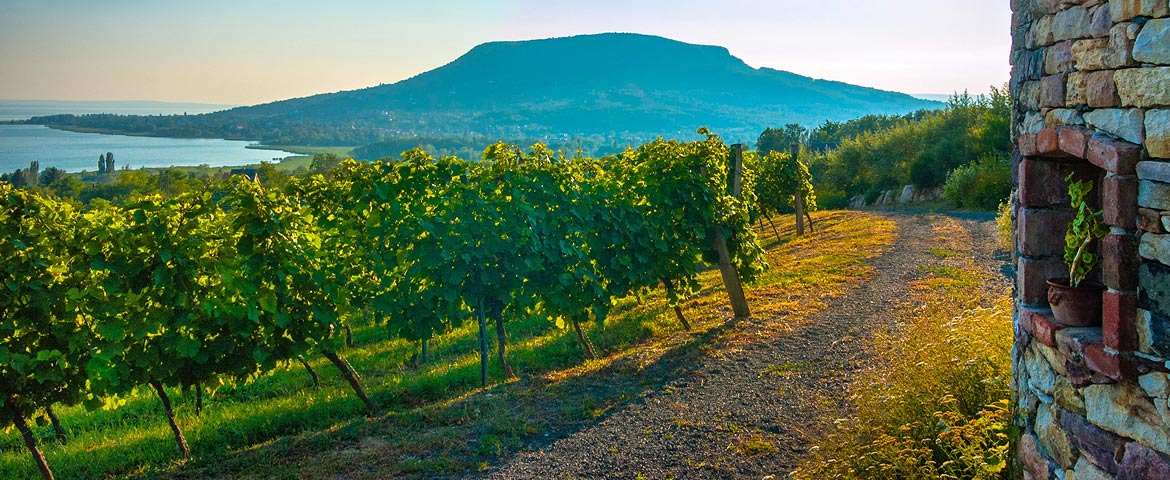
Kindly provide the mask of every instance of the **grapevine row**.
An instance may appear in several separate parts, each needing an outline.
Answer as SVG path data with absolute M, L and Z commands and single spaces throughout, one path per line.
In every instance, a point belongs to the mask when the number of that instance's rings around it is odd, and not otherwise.
M 364 163 L 345 161 L 330 173 L 297 180 L 281 191 L 241 178 L 169 199 L 149 195 L 125 205 L 80 212 L 67 203 L 0 184 L 0 400 L 47 479 L 52 475 L 23 419 L 54 404 L 100 406 L 103 400 L 148 384 L 160 396 L 183 457 L 190 455 L 164 386 L 196 387 L 224 378 L 244 381 L 310 354 L 325 355 L 342 373 L 371 413 L 378 411 L 341 351 L 349 325 L 371 313 L 392 335 L 422 342 L 425 357 L 427 340 L 472 318 L 480 322 L 483 382 L 486 378 L 488 326 L 494 324 L 500 365 L 511 375 L 506 355 L 507 320 L 534 313 L 576 330 L 584 349 L 593 353 L 579 325 L 604 321 L 614 300 L 663 285 L 673 307 L 697 289 L 701 260 L 713 261 L 712 238 L 725 237 L 740 276 L 750 282 L 764 267 L 748 214 L 756 207 L 751 170 L 744 174 L 745 193 L 736 198 L 728 190 L 730 150 L 718 136 L 695 142 L 656 141 L 605 159 L 565 158 L 537 144 L 528 152 L 503 143 L 488 147 L 481 162 L 431 157 L 421 150 L 406 152 L 401 160 Z

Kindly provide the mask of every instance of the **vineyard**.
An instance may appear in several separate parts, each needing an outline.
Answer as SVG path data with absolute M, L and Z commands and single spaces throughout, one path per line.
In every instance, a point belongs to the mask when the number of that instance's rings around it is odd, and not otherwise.
M 468 328 L 475 330 L 479 385 L 488 385 L 490 374 L 515 377 L 507 341 L 541 324 L 573 332 L 581 356 L 597 356 L 583 325 L 603 328 L 613 309 L 661 288 L 681 327 L 690 328 L 680 302 L 699 292 L 699 274 L 711 264 L 733 267 L 733 275 L 751 283 L 766 267 L 752 221 L 789 210 L 797 197 L 808 211 L 816 207 L 807 169 L 789 155 L 742 153 L 702 129 L 707 138 L 697 142 L 655 141 L 619 155 L 599 159 L 567 158 L 538 144 L 528 151 L 500 143 L 486 148 L 482 162 L 432 157 L 419 149 L 402 154 L 402 159 L 367 163 L 346 161 L 329 173 L 295 180 L 283 189 L 269 189 L 242 176 L 171 198 L 144 196 L 122 205 L 80 209 L 68 202 L 0 184 L 0 279 L 0 402 L 44 479 L 54 477 L 28 420 L 46 418 L 63 444 L 69 439 L 53 408 L 109 411 L 134 407 L 144 391 L 158 396 L 180 458 L 192 455 L 168 391 L 193 397 L 197 415 L 206 397 L 267 388 L 266 375 L 295 364 L 317 389 L 325 378 L 313 366 L 335 368 L 363 407 L 349 414 L 376 416 L 401 390 L 368 392 L 347 354 L 364 355 L 363 338 L 374 335 L 403 342 L 414 352 L 408 362 L 415 366 L 432 362 L 438 337 Z M 265 395 L 287 406 L 284 386 Z M 540 347 L 525 346 L 526 355 L 539 355 Z

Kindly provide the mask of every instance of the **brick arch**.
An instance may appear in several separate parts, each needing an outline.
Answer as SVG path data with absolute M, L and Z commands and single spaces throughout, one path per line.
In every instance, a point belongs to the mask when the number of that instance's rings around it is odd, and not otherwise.
M 1093 135 L 1089 129 L 1077 126 L 1044 128 L 1039 133 L 1020 135 L 1017 144 L 1020 153 L 1016 240 L 1018 249 L 1017 296 L 1019 302 L 1020 326 L 1038 341 L 1059 351 L 1070 365 L 1085 370 L 1073 383 L 1106 383 L 1133 377 L 1135 371 L 1133 351 L 1137 348 L 1138 273 L 1140 264 L 1137 239 L 1138 191 L 1137 165 L 1141 157 L 1141 146 L 1124 141 Z M 1111 231 L 1098 245 L 1102 259 L 1099 270 L 1093 273 L 1107 288 L 1103 294 L 1103 322 L 1099 329 L 1067 329 L 1054 321 L 1048 305 L 1046 279 L 1068 275 L 1063 260 L 1064 232 L 1073 215 L 1065 179 L 1070 174 L 1076 179 L 1093 180 L 1096 200 Z

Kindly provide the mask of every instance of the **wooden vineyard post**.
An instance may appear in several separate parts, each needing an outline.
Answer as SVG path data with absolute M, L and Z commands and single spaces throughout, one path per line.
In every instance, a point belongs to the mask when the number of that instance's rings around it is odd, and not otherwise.
M 712 242 L 713 248 L 717 251 L 719 258 L 719 268 L 736 318 L 745 318 L 750 317 L 750 310 L 737 272 L 731 258 L 726 239 L 720 229 L 715 229 Z M 731 169 L 731 177 L 728 187 L 729 193 L 737 198 L 742 194 L 743 157 L 741 144 L 736 144 L 731 147 L 732 156 Z
M 796 223 L 796 232 L 798 236 L 804 235 L 804 202 L 800 179 L 798 178 L 796 182 L 797 187 L 795 193 L 795 200 L 794 200 Z M 797 162 L 799 154 L 799 144 L 793 143 L 790 150 L 793 163 Z M 798 176 L 800 175 L 798 167 Z
M 485 313 L 484 298 L 480 296 L 477 303 L 477 315 L 479 330 L 480 369 L 481 382 L 481 386 L 486 388 L 488 381 L 488 373 L 489 351 Z

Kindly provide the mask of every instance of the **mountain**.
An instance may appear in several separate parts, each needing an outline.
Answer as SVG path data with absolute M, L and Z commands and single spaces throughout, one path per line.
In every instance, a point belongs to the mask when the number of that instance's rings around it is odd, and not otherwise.
M 766 127 L 794 123 L 814 126 L 827 120 L 840 121 L 877 113 L 888 114 L 938 108 L 941 104 L 901 94 L 830 81 L 814 79 L 774 69 L 750 67 L 721 47 L 695 45 L 649 35 L 609 33 L 529 41 L 495 42 L 479 45 L 449 64 L 393 84 L 293 99 L 196 116 L 130 118 L 114 116 L 33 119 L 39 123 L 136 133 L 252 139 L 273 143 L 312 144 L 353 144 L 404 136 L 483 136 L 501 138 L 558 138 L 600 135 L 609 138 L 639 138 L 692 134 L 701 125 L 727 137 L 752 140 Z

